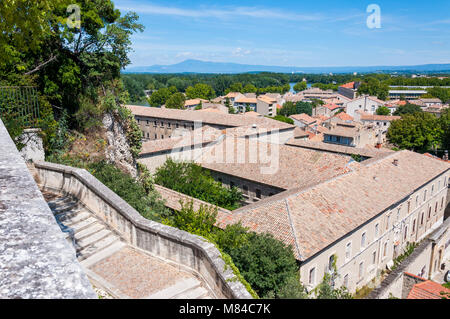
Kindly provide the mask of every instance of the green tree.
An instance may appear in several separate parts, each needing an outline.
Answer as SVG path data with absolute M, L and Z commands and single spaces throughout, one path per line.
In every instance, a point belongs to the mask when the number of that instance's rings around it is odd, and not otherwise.
M 450 101 L 450 89 L 446 88 L 434 87 L 427 90 L 428 94 L 433 97 L 438 98 L 443 102 L 445 103 L 449 101 Z
M 421 113 L 422 111 L 422 109 L 418 105 L 408 103 L 406 104 L 401 106 L 400 105 L 398 109 L 392 114 L 396 116 L 401 116 L 407 114 Z
M 245 279 L 249 282 L 253 289 L 262 297 L 273 295 L 277 296 L 288 282 L 289 278 L 298 276 L 298 267 L 292 249 L 268 234 L 262 234 L 250 233 L 248 237 L 248 241 L 239 248 L 233 249 L 227 251 Z
M 215 97 L 215 93 L 213 89 L 210 85 L 206 84 L 198 83 L 193 87 L 191 86 L 186 89 L 186 96 L 190 99 L 194 99 L 199 98 L 207 100 L 211 100 Z
M 300 92 L 306 90 L 307 88 L 307 83 L 304 81 L 300 82 L 298 82 L 293 88 L 296 92 Z
M 312 115 L 312 104 L 307 102 L 303 102 L 299 101 L 301 102 L 297 102 L 296 106 L 296 110 L 297 114 L 302 114 L 304 113 L 310 116 Z
M 164 165 L 158 168 L 155 174 L 155 183 L 193 197 L 230 210 L 240 207 L 240 203 L 243 198 L 241 192 L 235 187 L 230 188 L 223 187 L 221 183 L 215 181 L 211 176 L 209 171 L 194 163 L 186 162 L 176 162 L 169 158 Z
M 252 84 L 248 84 L 243 88 L 242 93 L 255 93 L 257 92 L 257 88 Z
M 442 130 L 441 144 L 441 148 L 445 150 L 449 150 L 450 152 L 450 108 L 447 108 L 441 115 L 441 116 L 438 121 Z
M 438 119 L 433 114 L 423 113 L 406 114 L 402 116 L 402 119 L 392 122 L 388 130 L 387 137 L 390 143 L 394 144 L 401 149 L 407 149 L 419 152 L 427 152 L 440 143 L 443 132 L 441 127 L 438 122 Z
M 237 92 L 242 93 L 244 91 L 244 87 L 243 87 L 242 83 L 238 82 L 237 83 L 233 83 L 225 92 L 227 94 L 231 92 Z
M 377 96 L 378 98 L 382 100 L 386 100 L 388 98 L 389 94 L 389 85 L 385 83 L 383 83 L 375 77 L 371 77 L 366 80 L 367 81 L 362 82 L 359 88 L 358 89 L 358 94 L 363 95 L 363 94 L 367 94 L 373 96 Z
M 149 99 L 149 104 L 153 107 L 158 107 L 162 105 L 166 104 L 170 97 L 176 93 L 176 87 L 171 87 L 169 88 L 162 88 L 158 90 L 151 95 Z
M 177 92 L 178 93 L 174 93 L 171 97 L 167 99 L 166 104 L 166 108 L 177 109 L 185 109 L 185 98 L 184 94 Z
M 376 114 L 379 115 L 389 115 L 391 114 L 389 108 L 385 107 L 386 106 L 382 106 L 380 107 L 376 110 Z

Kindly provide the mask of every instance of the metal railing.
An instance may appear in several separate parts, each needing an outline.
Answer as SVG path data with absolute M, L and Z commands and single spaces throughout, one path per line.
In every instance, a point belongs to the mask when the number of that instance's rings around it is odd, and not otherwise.
M 25 128 L 29 128 L 35 126 L 40 117 L 38 93 L 35 87 L 25 86 L 0 86 L 0 117 L 4 120 L 13 120 L 21 124 Z

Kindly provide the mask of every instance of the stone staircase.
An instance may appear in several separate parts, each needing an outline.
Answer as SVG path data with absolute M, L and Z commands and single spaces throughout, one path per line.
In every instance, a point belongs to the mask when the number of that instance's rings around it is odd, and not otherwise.
M 63 196 L 53 193 L 44 191 L 42 193 L 54 215 L 56 220 L 62 231 L 66 235 L 66 239 L 72 244 L 76 252 L 77 258 L 85 269 L 93 275 L 94 275 L 88 268 L 130 246 L 116 233 L 112 230 L 101 220 L 88 210 L 76 199 L 70 196 Z M 183 279 L 168 287 L 160 290 L 142 299 L 211 299 L 209 291 L 203 287 L 201 281 L 192 275 L 192 277 Z M 124 294 L 115 298 L 127 298 Z
M 208 292 L 205 288 L 201 286 L 201 282 L 194 278 L 188 278 L 160 291 L 149 296 L 144 299 L 211 299 Z
M 112 231 L 100 220 L 75 200 L 68 196 L 57 196 L 47 193 L 45 197 L 48 198 L 54 197 L 48 203 L 62 231 L 66 234 L 66 238 L 74 247 L 79 261 L 83 261 L 82 265 L 87 266 L 96 260 L 100 260 L 103 255 L 110 255 L 127 245 Z

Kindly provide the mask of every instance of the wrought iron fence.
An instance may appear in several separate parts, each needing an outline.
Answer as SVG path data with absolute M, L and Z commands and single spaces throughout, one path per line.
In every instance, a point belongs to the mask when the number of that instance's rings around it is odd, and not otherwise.
M 40 117 L 39 110 L 39 100 L 37 91 L 35 87 L 19 86 L 0 86 L 0 117 L 5 121 L 9 121 L 13 120 L 23 126 L 23 128 L 27 128 L 34 127 L 37 123 Z

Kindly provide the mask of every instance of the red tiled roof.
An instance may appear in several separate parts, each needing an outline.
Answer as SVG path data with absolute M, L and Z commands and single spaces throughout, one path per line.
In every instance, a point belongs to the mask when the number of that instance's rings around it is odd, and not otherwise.
M 334 104 L 327 104 L 323 106 L 331 110 L 332 111 L 338 108 L 341 108 L 341 106 Z
M 446 288 L 439 284 L 432 281 L 428 280 L 421 283 L 415 284 L 408 295 L 407 299 L 441 299 L 443 298 L 450 299 L 450 295 L 441 295 L 441 292 L 446 292 L 444 293 L 450 294 L 450 289 Z
M 340 119 L 344 121 L 353 121 L 354 119 L 353 117 L 344 112 L 342 112 L 336 115 L 335 116 L 335 117 Z
M 341 85 L 341 87 L 346 88 L 348 88 L 353 89 L 354 87 L 355 82 L 351 82 L 347 83 L 343 85 Z

